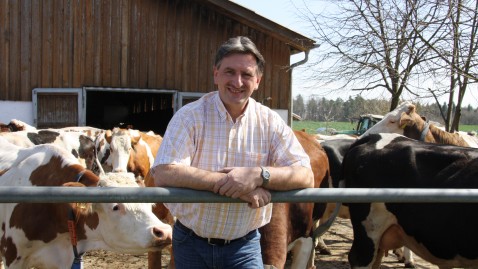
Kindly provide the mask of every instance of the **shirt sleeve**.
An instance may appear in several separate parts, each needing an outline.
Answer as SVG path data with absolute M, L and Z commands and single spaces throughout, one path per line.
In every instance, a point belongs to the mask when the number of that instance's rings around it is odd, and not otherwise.
M 277 127 L 273 135 L 272 148 L 271 150 L 274 157 L 273 156 L 272 160 L 275 166 L 293 166 L 298 165 L 306 167 L 311 168 L 310 163 L 309 157 L 298 140 L 293 131 L 277 114 L 273 120 L 277 123 L 276 125 Z
M 192 127 L 187 124 L 183 119 L 187 119 L 186 113 L 182 113 L 179 110 L 173 117 L 169 123 L 156 157 L 153 166 L 154 167 L 160 164 L 178 164 L 191 165 L 191 161 L 194 151 L 194 147 L 192 135 Z

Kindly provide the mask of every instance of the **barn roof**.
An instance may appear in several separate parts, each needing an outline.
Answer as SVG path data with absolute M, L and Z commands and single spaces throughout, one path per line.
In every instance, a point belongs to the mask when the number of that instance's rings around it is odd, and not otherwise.
M 229 0 L 198 0 L 196 1 L 204 2 L 217 11 L 253 28 L 260 30 L 288 44 L 291 48 L 291 55 L 305 51 L 309 51 L 315 45 L 315 41 L 309 38 L 291 30 L 260 15 L 251 10 Z

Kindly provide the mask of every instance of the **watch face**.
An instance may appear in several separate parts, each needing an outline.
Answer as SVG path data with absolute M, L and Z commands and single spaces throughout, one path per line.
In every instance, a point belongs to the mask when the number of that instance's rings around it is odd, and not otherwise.
M 270 175 L 269 171 L 265 170 L 264 171 L 263 176 L 264 178 L 269 179 Z

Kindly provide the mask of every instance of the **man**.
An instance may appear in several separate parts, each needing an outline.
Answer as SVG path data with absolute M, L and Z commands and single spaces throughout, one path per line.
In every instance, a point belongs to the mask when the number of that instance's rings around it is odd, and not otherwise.
M 258 89 L 262 77 L 265 61 L 255 45 L 249 38 L 240 36 L 230 39 L 221 46 L 217 52 L 213 69 L 214 81 L 219 90 L 207 94 L 198 100 L 183 107 L 174 116 L 168 126 L 154 164 L 151 170 L 157 186 L 166 187 L 179 187 L 210 191 L 234 198 L 242 199 L 247 203 L 170 203 L 166 205 L 177 220 L 173 230 L 173 251 L 176 268 L 263 268 L 260 247 L 260 235 L 256 229 L 270 222 L 272 208 L 270 190 L 287 190 L 313 187 L 313 177 L 309 159 L 290 128 L 275 112 L 249 97 Z

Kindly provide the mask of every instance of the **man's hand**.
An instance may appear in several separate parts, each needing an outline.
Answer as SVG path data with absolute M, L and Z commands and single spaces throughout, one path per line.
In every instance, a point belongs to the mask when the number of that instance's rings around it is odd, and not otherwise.
M 213 189 L 214 192 L 223 195 L 234 198 L 238 198 L 249 193 L 255 189 L 259 186 L 258 182 L 261 182 L 260 177 L 260 172 L 258 167 L 235 167 L 233 168 L 224 168 L 221 172 L 227 173 L 227 176 L 216 182 Z
M 265 206 L 270 203 L 271 199 L 271 195 L 269 191 L 261 187 L 259 187 L 254 190 L 244 195 L 239 197 L 240 199 L 245 201 L 248 202 L 249 207 L 252 208 L 257 208 Z

